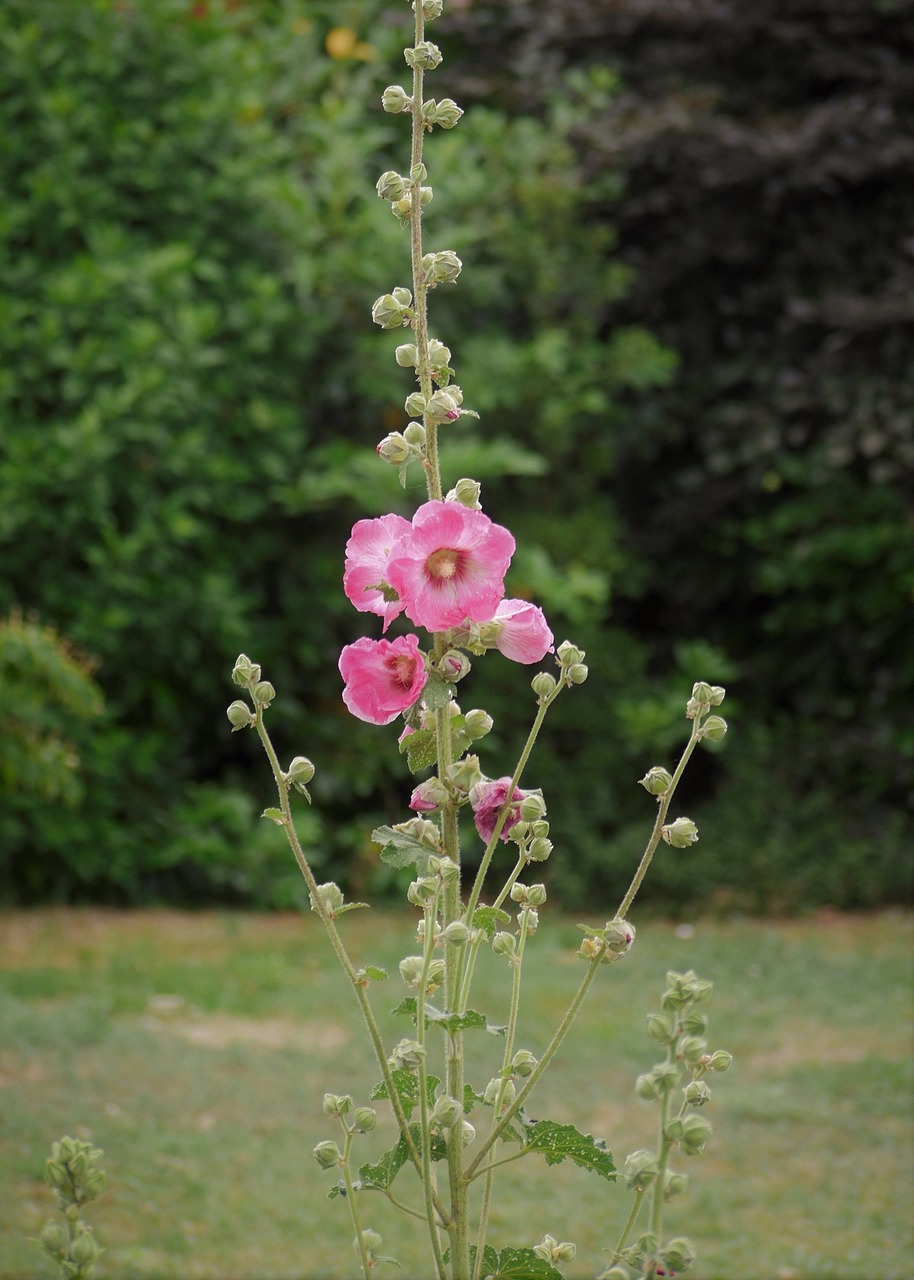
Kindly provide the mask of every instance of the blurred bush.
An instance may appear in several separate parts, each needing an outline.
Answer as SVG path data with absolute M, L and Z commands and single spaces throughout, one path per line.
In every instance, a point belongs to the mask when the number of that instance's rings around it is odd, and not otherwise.
M 319 765 L 303 836 L 324 874 L 383 885 L 367 834 L 375 821 L 399 818 L 409 785 L 385 735 L 344 715 L 335 665 L 340 645 L 365 631 L 340 591 L 342 549 L 352 520 L 421 501 L 421 474 L 403 492 L 372 446 L 404 421 L 405 379 L 391 358 L 397 335 L 380 335 L 367 318 L 372 298 L 407 278 L 405 235 L 372 190 L 379 171 L 403 166 L 405 131 L 378 103 L 402 58 L 403 5 L 365 3 L 9 0 L 0 13 L 0 180 L 7 197 L 0 215 L 0 609 L 33 609 L 98 658 L 105 713 L 68 731 L 82 759 L 80 792 L 69 809 L 12 798 L 0 831 L 7 898 L 219 899 L 287 906 L 302 899 L 271 826 L 256 817 L 271 791 L 265 766 L 248 735 L 228 734 L 229 669 L 241 649 L 258 659 L 281 692 L 271 718 L 288 755 L 305 750 Z M 764 393 L 719 353 L 698 269 L 681 296 L 658 287 L 633 246 L 650 183 L 637 150 L 612 151 L 624 86 L 591 36 L 604 9 L 558 3 L 541 22 L 515 3 L 464 5 L 440 36 L 453 48 L 435 86 L 474 106 L 455 131 L 428 140 L 436 197 L 428 212 L 428 247 L 456 249 L 468 266 L 458 289 L 436 293 L 432 328 L 454 349 L 458 380 L 482 422 L 446 441 L 447 482 L 471 473 L 484 481 L 486 507 L 519 538 L 509 590 L 542 600 L 556 629 L 588 648 L 593 682 L 560 704 L 528 781 L 546 784 L 561 850 L 549 870 L 566 901 L 620 896 L 650 815 L 635 778 L 679 740 L 668 733 L 695 676 L 737 685 L 733 711 L 758 726 L 698 765 L 683 804 L 708 810 L 700 863 L 669 863 L 658 899 L 683 905 L 719 887 L 726 902 L 748 841 L 758 844 L 756 887 L 739 905 L 828 900 L 844 906 L 899 894 L 901 826 L 883 820 L 898 797 L 905 747 L 892 715 L 873 739 L 852 711 L 878 655 L 897 645 L 897 591 L 908 589 L 896 489 L 867 497 L 860 475 L 842 470 L 847 537 L 834 537 L 834 489 L 737 451 L 723 470 L 708 452 L 721 433 L 752 440 L 725 406 Z M 516 752 L 526 731 L 529 671 L 494 666 L 484 659 L 461 700 L 495 710 L 491 747 Z M 825 606 L 842 610 L 840 660 L 819 661 L 810 637 Z M 750 793 L 760 815 L 774 795 L 791 821 L 747 835 L 734 796 Z M 859 634 L 868 637 L 844 700 L 844 736 L 835 733 L 834 689 Z M 884 855 L 833 875 L 835 842 L 856 850 L 879 838 Z M 871 762 L 861 802 L 822 801 L 822 785 L 844 791 L 862 759 Z M 860 595 L 856 573 L 890 563 L 892 585 Z M 879 658 L 883 692 L 910 678 Z M 482 766 L 502 773 L 506 756 L 485 748 Z M 664 177 L 658 190 L 687 191 L 685 174 Z M 790 749 L 802 767 L 774 773 Z

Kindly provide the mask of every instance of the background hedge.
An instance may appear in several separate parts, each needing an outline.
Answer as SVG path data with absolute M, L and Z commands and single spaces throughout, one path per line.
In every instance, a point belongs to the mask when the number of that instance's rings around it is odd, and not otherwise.
M 905 211 L 913 103 L 903 64 L 914 40 L 909 9 L 822 1 L 799 17 L 774 0 L 755 6 L 477 2 L 456 7 L 438 33 L 447 56 L 434 87 L 470 108 L 457 130 L 430 139 L 429 247 L 457 249 L 466 264 L 459 288 L 435 296 L 434 329 L 454 349 L 460 383 L 482 422 L 448 441 L 445 478 L 480 477 L 487 509 L 519 538 L 509 589 L 541 599 L 556 630 L 588 648 L 592 683 L 562 704 L 529 778 L 546 786 L 559 853 L 547 869 L 565 902 L 617 898 L 650 816 L 636 777 L 677 749 L 681 704 L 695 675 L 728 684 L 732 736 L 689 777 L 682 804 L 703 826 L 697 849 L 662 862 L 652 895 L 664 907 L 857 906 L 901 898 L 908 890 L 914 666 L 907 634 L 914 575 L 907 476 L 914 461 L 909 360 L 911 251 Z M 374 296 L 406 278 L 406 240 L 372 190 L 378 171 L 402 164 L 405 132 L 378 104 L 402 59 L 404 5 L 320 3 L 10 0 L 0 15 L 0 181 L 8 197 L 0 221 L 0 610 L 30 610 L 97 660 L 105 714 L 65 726 L 81 760 L 78 789 L 49 801 L 9 785 L 0 821 L 0 865 L 7 899 L 226 900 L 284 906 L 303 896 L 277 830 L 256 818 L 270 794 L 254 744 L 227 732 L 228 673 L 238 650 L 253 654 L 280 690 L 273 721 L 289 755 L 304 750 L 319 766 L 303 833 L 324 873 L 383 889 L 367 834 L 376 818 L 399 818 L 409 786 L 388 734 L 349 720 L 339 703 L 338 649 L 364 630 L 340 591 L 342 547 L 354 519 L 421 501 L 421 477 L 404 494 L 371 446 L 403 420 L 404 378 L 367 313 Z M 515 750 L 526 730 L 529 671 L 496 669 L 483 659 L 460 700 L 495 710 L 494 749 Z M 484 750 L 483 766 L 501 773 L 506 757 Z

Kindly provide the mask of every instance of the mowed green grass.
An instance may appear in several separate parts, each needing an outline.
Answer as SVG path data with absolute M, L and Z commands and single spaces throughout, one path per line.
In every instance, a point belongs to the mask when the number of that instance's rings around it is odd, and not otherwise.
M 358 1012 L 312 917 L 170 912 L 118 913 L 86 909 L 4 914 L 0 924 L 0 1280 L 51 1277 L 55 1270 L 26 1238 L 37 1235 L 54 1204 L 39 1175 L 51 1142 L 67 1131 L 102 1146 L 111 1187 L 88 1215 L 105 1247 L 99 1277 L 259 1280 L 341 1280 L 358 1275 L 345 1203 L 325 1198 L 334 1178 L 320 1171 L 310 1152 L 317 1141 L 338 1136 L 320 1106 L 327 1089 L 365 1102 L 379 1074 L 366 1054 Z M 692 1234 L 700 1248 L 695 1280 L 903 1280 L 914 1276 L 911 1021 L 912 919 L 897 912 L 865 917 L 821 917 L 813 921 L 698 923 L 688 939 L 663 922 L 644 922 L 630 957 L 601 971 L 574 1033 L 528 1108 L 533 1116 L 567 1122 L 607 1140 L 620 1164 L 629 1151 L 653 1142 L 656 1112 L 633 1096 L 632 1080 L 658 1057 L 642 1029 L 669 969 L 693 968 L 715 982 L 710 1042 L 736 1054 L 733 1070 L 713 1080 L 713 1137 L 703 1157 L 675 1162 L 692 1177 L 689 1193 L 668 1209 L 669 1232 Z M 594 1277 L 629 1208 L 629 1192 L 573 1167 L 550 1169 L 537 1156 L 502 1170 L 490 1237 L 495 1246 L 535 1244 L 546 1231 L 579 1246 L 568 1277 Z M 550 921 L 547 912 L 528 953 L 520 1046 L 541 1052 L 582 972 L 575 921 Z M 391 1044 L 411 1027 L 388 1013 L 403 995 L 396 962 L 416 949 L 407 917 L 356 912 L 342 922 L 356 962 L 383 965 L 393 976 L 371 990 Z M 402 1263 L 403 1280 L 428 1280 L 421 1224 L 366 1194 L 362 1212 Z M 505 1020 L 506 964 L 486 955 L 474 1004 L 496 1021 Z M 471 1042 L 483 1055 L 469 1077 L 480 1091 L 495 1068 L 501 1042 L 481 1032 Z M 360 1159 L 376 1158 L 392 1141 L 393 1127 L 384 1116 L 376 1132 L 361 1140 Z M 406 1201 L 418 1200 L 409 1171 L 397 1185 Z

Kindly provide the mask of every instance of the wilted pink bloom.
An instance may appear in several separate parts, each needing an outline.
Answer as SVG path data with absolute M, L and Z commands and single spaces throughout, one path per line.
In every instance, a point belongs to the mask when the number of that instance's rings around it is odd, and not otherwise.
M 493 618 L 486 629 L 492 631 L 495 647 L 506 657 L 517 662 L 529 664 L 541 661 L 545 654 L 554 651 L 553 636 L 542 610 L 537 606 L 521 599 L 505 599 L 499 604 Z
M 339 668 L 345 682 L 343 701 L 352 714 L 369 723 L 385 725 L 393 721 L 397 715 L 415 703 L 422 691 L 427 679 L 423 656 L 418 647 L 418 638 L 411 634 L 391 641 L 363 638 L 343 648 L 339 661 Z
M 387 569 L 387 582 L 397 591 L 409 619 L 431 631 L 443 631 L 468 619 L 481 622 L 492 618 L 503 595 L 504 576 L 515 548 L 515 541 L 509 531 L 494 523 L 481 512 L 464 507 L 461 503 L 432 500 L 420 507 L 413 516 L 411 536 L 403 538 L 393 549 Z
M 508 798 L 511 777 L 504 777 L 496 781 L 486 780 L 478 783 L 469 791 L 469 799 L 474 815 L 475 825 L 480 836 L 487 844 L 493 835 L 498 817 Z M 506 841 L 511 829 L 520 819 L 520 803 L 530 792 L 515 788 L 513 793 L 512 802 L 500 833 L 500 839 Z
M 404 605 L 387 582 L 387 568 L 392 548 L 399 539 L 411 534 L 411 524 L 404 518 L 394 513 L 379 518 L 359 520 L 354 526 L 346 547 L 346 564 L 343 582 L 345 594 L 359 611 L 373 612 L 383 617 L 385 631 L 391 621 L 403 611 Z

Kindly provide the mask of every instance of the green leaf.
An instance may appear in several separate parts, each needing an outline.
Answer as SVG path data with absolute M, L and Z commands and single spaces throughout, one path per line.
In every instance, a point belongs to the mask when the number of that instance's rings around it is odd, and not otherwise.
M 486 1246 L 483 1251 L 483 1260 L 481 1272 L 482 1280 L 562 1280 L 562 1273 L 548 1262 L 536 1256 L 532 1249 L 528 1248 L 517 1249 L 505 1248 L 500 1253 L 490 1246 Z M 470 1246 L 471 1264 L 475 1261 L 476 1247 Z
M 359 980 L 378 981 L 382 981 L 388 979 L 388 972 L 382 968 L 376 966 L 368 965 L 358 970 L 356 976 Z
M 285 816 L 280 808 L 271 807 L 264 810 L 261 817 L 268 819 L 279 825 L 285 825 Z
M 418 1075 L 405 1068 L 392 1071 L 392 1077 L 402 1108 L 407 1119 L 411 1117 L 413 1111 L 418 1104 L 420 1095 Z M 430 1107 L 434 1105 L 434 1095 L 440 1079 L 430 1074 L 427 1078 L 427 1096 Z M 373 1088 L 370 1094 L 370 1100 L 389 1099 L 386 1083 L 382 1081 Z
M 464 1084 L 464 1114 L 468 1115 L 472 1112 L 476 1104 L 482 1104 L 484 1101 L 484 1096 L 477 1093 L 469 1084 Z
M 432 1024 L 440 1026 L 450 1034 L 460 1031 L 476 1029 L 483 1029 L 494 1035 L 504 1036 L 507 1029 L 506 1025 L 490 1024 L 486 1016 L 474 1010 L 468 1010 L 462 1014 L 442 1012 L 427 1002 L 424 1007 L 426 1026 Z M 392 1010 L 393 1014 L 407 1014 L 417 1021 L 417 1000 L 413 997 L 406 997 Z
M 609 1180 L 615 1180 L 615 1167 L 612 1155 L 604 1141 L 581 1133 L 573 1125 L 542 1121 L 528 1123 L 526 1131 L 526 1150 L 543 1154 L 548 1165 L 555 1165 L 569 1159 L 582 1168 L 592 1171 Z
M 455 686 L 447 682 L 440 677 L 433 675 L 428 678 L 421 695 L 427 709 L 436 710 L 448 706 L 454 696 Z
M 420 841 L 416 837 L 388 826 L 381 826 L 372 831 L 371 840 L 381 847 L 380 859 L 388 865 L 400 869 L 415 866 L 420 874 L 424 874 L 427 867 L 428 859 L 434 851 Z
M 406 756 L 408 766 L 411 772 L 416 773 L 434 765 L 437 759 L 436 737 L 434 731 L 426 729 L 419 729 L 403 738 L 400 744 L 400 753 Z
M 369 1190 L 384 1190 L 388 1189 L 401 1169 L 409 1160 L 408 1149 L 402 1133 L 395 1146 L 383 1155 L 376 1164 L 367 1163 L 359 1168 L 360 1189 Z M 439 1135 L 432 1135 L 430 1153 L 433 1161 L 439 1161 L 447 1158 L 447 1146 L 445 1140 Z M 409 1130 L 416 1148 L 421 1149 L 421 1131 L 419 1125 L 410 1125 Z M 336 1198 L 332 1191 L 329 1198 Z M 339 1194 L 335 1187 L 334 1191 Z
M 370 904 L 366 903 L 349 903 L 337 908 L 334 914 L 337 917 L 349 911 L 364 908 L 368 908 Z
M 498 908 L 487 906 L 481 906 L 476 909 L 473 916 L 473 926 L 483 930 L 490 940 L 494 935 L 500 926 L 509 923 L 511 918 L 509 914 Z

